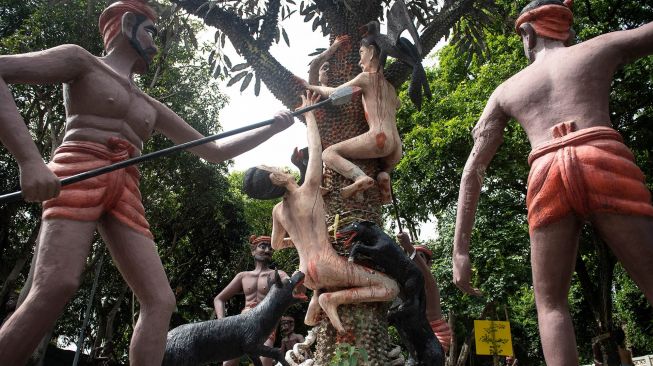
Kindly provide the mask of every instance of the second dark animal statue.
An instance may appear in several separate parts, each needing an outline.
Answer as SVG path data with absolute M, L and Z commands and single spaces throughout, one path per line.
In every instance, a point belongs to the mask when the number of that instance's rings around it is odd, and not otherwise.
M 192 366 L 225 361 L 247 355 L 255 366 L 261 366 L 260 356 L 272 358 L 284 365 L 288 366 L 280 349 L 265 346 L 264 342 L 275 329 L 282 315 L 288 307 L 295 303 L 307 299 L 304 293 L 299 294 L 294 291 L 303 281 L 304 273 L 297 271 L 290 279 L 283 281 L 275 272 L 275 280 L 269 292 L 262 302 L 251 310 L 245 313 L 220 319 L 182 325 L 170 331 L 168 335 L 163 366 Z
M 444 366 L 444 352 L 441 345 L 435 336 L 426 317 L 426 306 L 424 280 L 419 268 L 413 262 L 401 249 L 392 238 L 373 222 L 363 221 L 353 223 L 343 228 L 339 233 L 352 236 L 348 242 L 355 242 L 350 253 L 350 260 L 361 256 L 372 261 L 380 270 L 397 281 L 400 287 L 400 295 L 402 302 L 399 306 L 390 310 L 388 317 L 389 322 L 396 327 L 405 346 L 416 365 L 431 366 Z

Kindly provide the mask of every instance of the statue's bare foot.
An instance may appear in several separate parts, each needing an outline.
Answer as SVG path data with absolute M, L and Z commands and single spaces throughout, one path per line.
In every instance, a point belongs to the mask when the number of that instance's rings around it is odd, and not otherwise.
M 377 176 L 377 180 L 381 197 L 381 202 L 385 204 L 390 203 L 392 200 L 390 181 L 390 175 L 386 172 L 380 172 Z
M 374 185 L 375 181 L 371 178 L 365 175 L 362 175 L 355 180 L 351 185 L 342 188 L 341 193 L 342 198 L 349 198 L 356 194 L 356 193 L 364 191 L 370 188 Z
M 324 293 L 319 296 L 319 303 L 321 307 L 324 311 L 329 319 L 332 325 L 336 330 L 336 331 L 343 334 L 345 330 L 341 322 L 337 312 L 337 305 L 332 304 L 330 297 L 331 293 Z

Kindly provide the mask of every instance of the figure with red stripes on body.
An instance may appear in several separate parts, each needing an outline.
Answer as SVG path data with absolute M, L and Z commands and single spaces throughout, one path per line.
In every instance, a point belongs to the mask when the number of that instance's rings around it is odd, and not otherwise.
M 458 202 L 453 258 L 454 282 L 465 293 L 480 294 L 479 290 L 471 287 L 470 240 L 484 173 L 502 141 L 504 129 L 511 118 L 515 118 L 525 130 L 532 148 L 528 159 L 531 169 L 528 179 L 527 207 L 531 247 L 531 264 L 540 335 L 547 365 L 578 365 L 578 357 L 574 331 L 568 307 L 567 297 L 576 260 L 580 230 L 587 221 L 594 226 L 651 303 L 653 298 L 653 205 L 641 171 L 635 164 L 632 153 L 624 144 L 621 135 L 612 128 L 609 110 L 609 95 L 613 75 L 619 66 L 653 53 L 653 22 L 634 29 L 611 32 L 572 46 L 572 0 L 535 0 L 525 7 L 516 22 L 516 31 L 521 37 L 530 65 L 503 83 L 494 91 L 473 131 L 474 145 L 463 172 Z

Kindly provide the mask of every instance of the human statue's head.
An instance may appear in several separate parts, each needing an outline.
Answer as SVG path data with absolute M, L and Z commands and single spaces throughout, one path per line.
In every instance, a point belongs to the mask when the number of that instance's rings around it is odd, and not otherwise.
M 330 64 L 328 61 L 323 63 L 320 67 L 318 71 L 318 80 L 319 84 L 323 86 L 327 86 L 329 81 L 328 74 L 330 68 Z
M 414 247 L 416 251 L 416 255 L 420 256 L 425 262 L 429 267 L 432 263 L 432 259 L 433 255 L 432 251 L 425 246 L 423 245 L 415 245 Z
M 251 235 L 249 239 L 249 243 L 251 252 L 255 260 L 259 262 L 263 262 L 267 263 L 271 261 L 272 255 L 274 251 L 271 246 L 271 238 L 268 236 L 261 236 Z
M 294 176 L 288 172 L 279 168 L 260 165 L 260 166 L 249 168 L 245 173 L 243 180 L 243 191 L 252 198 L 259 199 L 270 199 L 282 197 L 288 190 L 297 185 Z
M 573 21 L 573 14 L 571 8 L 574 0 L 534 0 L 524 7 L 519 16 L 515 24 L 515 30 L 522 38 L 525 53 L 531 62 L 535 61 L 533 51 L 539 38 L 546 38 L 561 42 L 567 45 L 574 39 L 574 33 L 571 28 Z
M 280 329 L 283 336 L 288 336 L 294 333 L 294 329 L 295 325 L 294 322 L 294 318 L 291 316 L 283 316 L 280 321 Z
M 380 71 L 380 49 L 375 40 L 373 36 L 362 38 L 361 42 L 361 46 L 359 50 L 359 54 L 360 58 L 359 65 L 364 72 L 373 72 Z
M 154 10 L 147 4 L 147 0 L 121 0 L 113 3 L 106 8 L 99 17 L 99 29 L 103 38 L 105 50 L 110 51 L 114 48 L 119 35 L 122 33 L 144 61 L 141 65 L 137 65 L 136 72 L 142 73 L 146 71 L 153 58 L 157 51 L 153 38 L 156 33 L 155 23 L 157 16 Z

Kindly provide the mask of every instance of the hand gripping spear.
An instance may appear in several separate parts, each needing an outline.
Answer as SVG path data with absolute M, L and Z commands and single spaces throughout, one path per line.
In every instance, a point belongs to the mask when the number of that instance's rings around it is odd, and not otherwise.
M 107 173 L 133 165 L 158 158 L 165 155 L 197 146 L 212 141 L 224 138 L 272 124 L 275 119 L 269 119 L 264 121 L 245 126 L 229 131 L 209 136 L 177 145 L 157 151 L 115 163 L 110 165 L 85 172 L 61 179 L 61 186 L 64 186 Z M 312 105 L 297 110 L 291 113 L 292 116 L 297 116 L 307 112 L 330 104 L 336 106 L 346 104 L 352 99 L 353 95 L 359 92 L 361 88 L 355 87 L 341 87 L 332 93 L 329 98 Z M 0 195 L 0 204 L 12 202 L 22 199 L 22 191 L 16 191 L 16 192 Z

